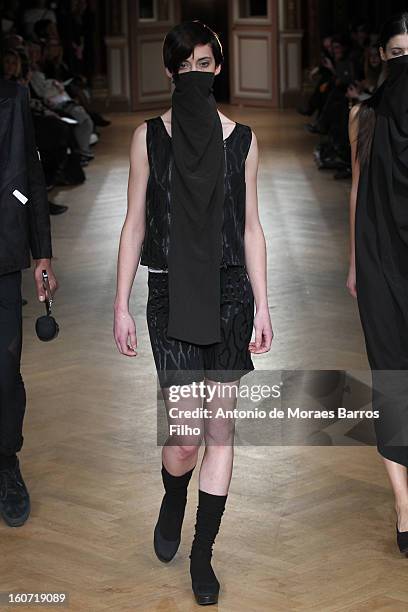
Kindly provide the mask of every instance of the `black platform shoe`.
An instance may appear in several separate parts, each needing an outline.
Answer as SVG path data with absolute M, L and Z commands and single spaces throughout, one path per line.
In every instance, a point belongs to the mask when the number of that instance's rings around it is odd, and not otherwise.
M 23 525 L 26 521 L 30 513 L 30 500 L 28 492 L 20 471 L 18 457 L 14 467 L 0 468 L 0 514 L 8 526 L 17 527 Z
M 206 605 L 217 604 L 219 595 L 220 585 L 218 580 L 215 575 L 211 566 L 211 557 L 212 555 L 210 551 L 204 551 L 197 549 L 193 549 L 190 555 L 191 564 L 190 567 L 190 571 L 192 579 L 192 588 L 196 602 L 200 605 Z M 203 566 L 205 569 L 206 579 L 194 580 L 195 569 L 194 571 L 195 566 L 199 568 L 199 573 L 203 573 Z
M 397 542 L 399 549 L 402 554 L 408 554 L 408 531 L 399 532 L 398 528 L 398 524 L 396 524 Z
M 160 510 L 159 517 L 154 530 L 154 547 L 155 553 L 159 560 L 165 563 L 167 563 L 171 561 L 175 555 L 180 545 L 181 537 L 179 537 L 175 540 L 168 540 L 164 538 L 160 531 L 160 523 L 163 518 L 163 513 L 166 511 L 164 497 L 162 503 Z
M 179 547 L 181 539 L 181 533 L 187 499 L 187 493 L 188 485 L 194 471 L 194 467 L 183 475 L 179 476 L 175 476 L 169 473 L 163 463 L 161 473 L 165 490 L 165 494 L 162 500 L 159 516 L 154 531 L 154 549 L 156 554 L 160 561 L 167 563 L 174 557 Z

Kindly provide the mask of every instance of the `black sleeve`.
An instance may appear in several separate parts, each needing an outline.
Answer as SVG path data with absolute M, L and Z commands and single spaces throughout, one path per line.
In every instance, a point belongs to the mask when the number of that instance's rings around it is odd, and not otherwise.
M 27 209 L 29 220 L 29 240 L 31 253 L 34 259 L 52 258 L 52 249 L 50 223 L 48 198 L 44 175 L 39 153 L 36 146 L 34 131 L 29 103 L 29 94 L 27 88 L 22 88 L 22 106 L 24 122 L 26 148 L 27 170 L 29 194 L 29 201 Z

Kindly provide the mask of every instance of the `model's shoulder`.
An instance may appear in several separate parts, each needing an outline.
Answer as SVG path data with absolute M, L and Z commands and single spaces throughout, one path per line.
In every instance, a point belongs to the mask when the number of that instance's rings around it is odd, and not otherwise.
M 147 129 L 147 125 L 146 120 L 145 120 L 134 129 L 133 134 L 132 140 L 138 142 L 136 141 L 141 141 L 146 138 Z
M 243 135 L 250 138 L 251 140 L 254 133 L 251 127 L 250 126 L 243 123 L 236 121 L 237 127 L 241 133 Z
M 147 136 L 147 124 L 145 120 L 141 124 L 134 129 L 131 140 L 131 156 L 140 155 L 146 158 L 147 144 L 146 146 Z
M 245 142 L 247 146 L 247 153 L 249 149 L 249 148 L 253 148 L 257 145 L 257 141 L 256 136 L 254 132 L 250 126 L 242 123 L 237 122 L 237 126 L 239 129 L 241 136 L 241 137 Z
M 147 125 L 156 123 L 160 122 L 162 118 L 160 115 L 157 115 L 152 117 L 144 119 L 144 123 Z
M 363 106 L 360 102 L 350 109 L 348 125 L 349 127 L 349 135 L 353 138 L 357 136 L 361 126 L 361 113 Z M 363 119 L 363 126 L 364 124 L 364 117 Z
M 359 104 L 355 104 L 350 110 L 350 114 L 349 115 L 350 121 L 354 121 L 357 117 L 361 109 L 361 103 L 357 103 Z
M 158 115 L 157 116 L 151 117 L 144 120 L 144 124 L 146 131 L 150 138 L 154 138 L 158 135 L 162 135 L 168 129 L 164 125 L 164 120 L 162 116 Z
M 250 132 L 251 130 L 252 132 L 252 128 L 250 126 L 243 123 L 237 121 L 237 125 L 241 126 L 241 128 L 245 129 L 245 130 Z

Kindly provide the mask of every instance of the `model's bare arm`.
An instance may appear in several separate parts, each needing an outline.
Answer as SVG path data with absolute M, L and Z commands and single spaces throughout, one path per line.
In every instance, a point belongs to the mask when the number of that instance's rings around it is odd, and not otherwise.
M 127 197 L 127 214 L 121 231 L 117 265 L 117 287 L 114 308 L 115 319 L 114 324 L 114 335 L 117 346 L 120 352 L 129 356 L 134 356 L 137 343 L 135 325 L 129 311 L 129 300 L 132 287 L 138 266 L 145 233 L 145 220 L 146 190 L 149 174 L 149 166 L 146 145 L 146 123 L 144 122 L 134 132 L 130 147 L 130 164 Z
M 265 237 L 259 218 L 258 209 L 257 186 L 258 158 L 258 148 L 256 136 L 252 131 L 252 142 L 247 156 L 245 168 L 246 194 L 245 244 L 245 261 L 254 295 L 256 306 L 256 314 L 254 319 L 255 335 L 255 342 L 249 344 L 251 352 L 260 353 L 269 351 L 273 336 L 267 297 L 267 284 L 266 265 L 267 261 Z
M 360 173 L 360 167 L 357 155 L 358 119 L 359 104 L 351 108 L 349 119 L 349 136 L 351 148 L 352 164 L 352 183 L 349 206 L 350 210 L 350 248 L 349 271 L 346 285 L 350 293 L 353 297 L 357 297 L 356 286 L 355 248 L 355 218 L 357 198 L 358 188 Z

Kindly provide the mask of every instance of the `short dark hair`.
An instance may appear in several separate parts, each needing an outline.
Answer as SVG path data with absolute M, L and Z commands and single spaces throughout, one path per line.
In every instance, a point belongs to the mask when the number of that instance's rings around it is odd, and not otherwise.
M 408 33 L 408 12 L 401 12 L 392 16 L 388 21 L 384 23 L 380 32 L 379 39 L 379 45 L 385 50 L 386 46 L 390 39 L 395 36 Z
M 218 37 L 214 31 L 199 20 L 184 21 L 170 30 L 166 36 L 163 45 L 163 59 L 165 67 L 170 71 L 172 75 L 177 74 L 181 63 L 190 56 L 197 45 L 210 45 L 214 56 L 216 66 L 221 65 L 224 60 L 222 46 Z
M 361 102 L 358 112 L 356 114 L 356 119 L 358 116 L 358 127 L 357 154 L 361 166 L 369 161 L 372 143 L 376 122 L 376 118 L 375 109 L 379 104 L 382 98 L 385 83 L 383 83 L 370 98 Z M 390 17 L 383 25 L 378 39 L 377 46 L 382 47 L 384 51 L 390 39 L 397 35 L 408 34 L 408 12 L 400 12 Z

